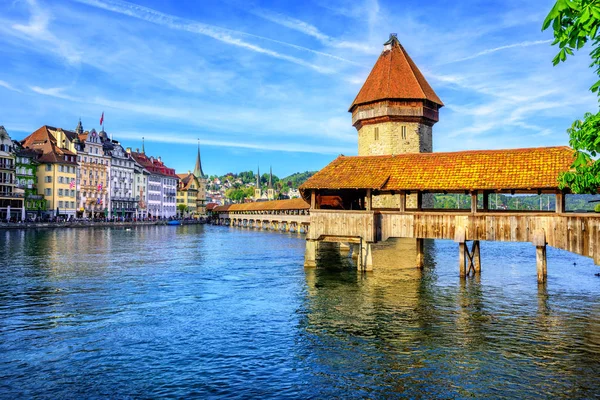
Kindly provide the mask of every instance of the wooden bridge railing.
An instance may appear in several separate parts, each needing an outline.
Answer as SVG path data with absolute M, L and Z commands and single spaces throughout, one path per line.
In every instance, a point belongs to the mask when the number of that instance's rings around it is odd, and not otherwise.
M 600 216 L 593 214 L 546 213 L 468 212 L 454 212 L 450 213 L 425 211 L 404 212 L 394 211 L 359 211 L 311 210 L 309 240 L 340 241 L 344 238 L 359 238 L 363 241 L 369 243 L 386 240 L 391 238 L 440 239 L 475 241 L 493 241 L 534 242 L 534 233 L 543 230 L 548 245 L 574 253 L 593 258 L 596 264 L 600 264 Z M 462 239 L 456 238 L 459 231 Z

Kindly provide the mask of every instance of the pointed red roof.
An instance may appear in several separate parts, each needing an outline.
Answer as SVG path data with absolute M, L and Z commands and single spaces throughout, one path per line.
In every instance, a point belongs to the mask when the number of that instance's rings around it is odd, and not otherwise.
M 428 100 L 443 107 L 443 103 L 428 83 L 416 65 L 399 42 L 396 36 L 391 36 L 389 41 L 385 43 L 383 51 L 355 99 L 349 109 L 351 112 L 357 105 L 388 99 L 417 99 Z

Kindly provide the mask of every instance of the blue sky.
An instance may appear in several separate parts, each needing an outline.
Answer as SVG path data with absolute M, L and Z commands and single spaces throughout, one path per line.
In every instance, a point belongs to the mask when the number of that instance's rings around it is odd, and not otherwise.
M 146 153 L 158 156 L 180 173 L 194 168 L 197 138 L 201 141 L 204 172 L 212 175 L 271 166 L 279 177 L 298 171 L 320 169 L 339 154 L 354 155 L 357 151 L 357 136 L 347 110 L 377 58 L 390 33 L 394 31 L 446 106 L 441 110 L 439 123 L 434 126 L 434 151 L 562 145 L 568 144 L 566 128 L 586 111 L 596 111 L 597 100 L 587 89 L 595 81 L 585 49 L 561 66 L 551 67 L 555 49 L 550 46 L 551 32 L 540 32 L 541 23 L 554 1 L 449 1 L 318 0 L 269 2 L 241 0 L 122 1 L 118 0 L 0 0 L 0 125 L 4 125 L 13 138 L 20 140 L 43 124 L 74 129 L 80 116 L 85 129 L 99 128 L 99 117 L 104 110 L 106 130 L 127 147 L 141 147 L 142 135 L 146 138 Z

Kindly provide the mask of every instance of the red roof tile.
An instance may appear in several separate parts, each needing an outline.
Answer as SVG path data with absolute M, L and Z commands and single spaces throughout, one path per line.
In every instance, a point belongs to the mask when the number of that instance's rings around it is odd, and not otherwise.
M 239 204 L 234 204 L 219 206 L 213 209 L 214 212 L 249 211 L 270 211 L 277 210 L 281 211 L 286 210 L 290 210 L 309 209 L 310 205 L 300 198 L 295 198 L 295 199 L 267 201 L 261 202 L 255 202 Z
M 542 147 L 536 148 L 470 151 L 438 153 L 413 153 L 397 155 L 347 157 L 341 156 L 310 178 L 299 188 L 303 191 L 310 189 L 356 189 L 446 191 L 516 189 L 514 190 L 558 189 L 557 179 L 560 173 L 569 170 L 573 160 L 573 150 L 568 147 Z
M 389 42 L 391 49 L 384 49 L 358 94 L 350 107 L 350 112 L 357 105 L 388 99 L 417 99 L 428 100 L 441 106 L 444 106 L 442 102 L 428 83 L 416 65 L 396 38 L 392 37 Z

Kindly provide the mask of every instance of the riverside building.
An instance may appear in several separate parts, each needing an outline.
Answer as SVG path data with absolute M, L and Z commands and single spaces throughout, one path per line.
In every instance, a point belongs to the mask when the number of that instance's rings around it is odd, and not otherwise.
M 6 220 L 15 219 L 22 220 L 24 217 L 24 212 L 23 195 L 15 190 L 17 185 L 15 170 L 15 155 L 13 143 L 8 133 L 3 126 L 0 126 L 0 220 Z
M 105 155 L 104 150 L 103 141 L 100 135 L 93 129 L 88 132 L 83 132 L 83 128 L 80 120 L 76 130 L 78 137 L 75 139 L 78 156 L 77 156 L 79 167 L 77 177 L 77 217 L 100 218 L 109 216 L 110 211 L 109 204 L 110 176 L 111 160 L 110 156 Z
M 22 146 L 34 151 L 38 154 L 37 160 L 40 164 L 37 169 L 38 193 L 43 194 L 46 200 L 47 208 L 45 215 L 53 217 L 60 216 L 66 218 L 75 217 L 76 211 L 76 194 L 77 156 L 74 139 L 78 136 L 75 132 L 44 125 L 27 137 L 21 142 Z

